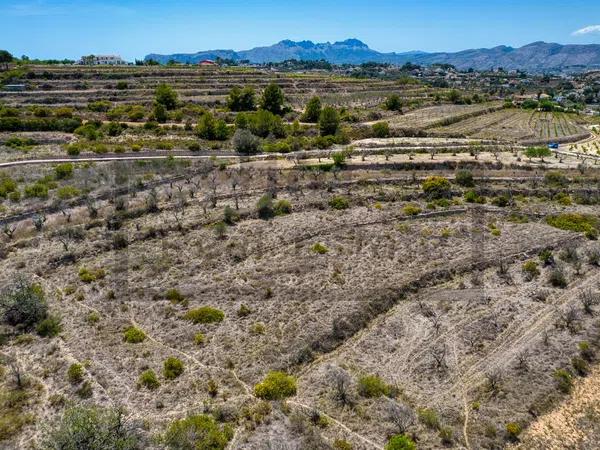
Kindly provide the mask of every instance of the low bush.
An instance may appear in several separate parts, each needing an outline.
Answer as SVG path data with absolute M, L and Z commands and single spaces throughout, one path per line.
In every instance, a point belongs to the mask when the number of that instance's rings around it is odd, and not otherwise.
M 466 187 L 474 187 L 475 185 L 472 173 L 468 170 L 463 169 L 456 171 L 455 178 L 455 182 L 461 186 Z
M 178 290 L 174 288 L 170 288 L 172 289 L 168 289 L 165 293 L 165 298 L 171 302 L 172 303 L 178 304 L 185 303 L 186 299 L 184 295 Z
M 565 175 L 558 171 L 548 171 L 544 176 L 544 180 L 545 184 L 556 187 L 565 187 L 569 184 L 569 180 Z
M 180 376 L 184 371 L 184 365 L 182 361 L 175 357 L 169 357 L 164 361 L 163 366 L 163 374 L 165 378 L 171 380 L 176 378 Z
M 218 323 L 224 320 L 225 314 L 221 310 L 208 306 L 203 306 L 189 311 L 184 315 L 184 319 L 192 322 L 196 324 L 201 323 L 203 324 Z
M 449 181 L 445 177 L 437 176 L 429 176 L 422 184 L 422 190 L 427 196 L 430 200 L 442 198 L 451 198 L 451 185 Z
M 533 280 L 535 278 L 540 275 L 540 273 L 537 262 L 533 261 L 534 260 L 531 260 L 527 261 L 523 264 L 522 269 L 525 275 L 525 278 L 529 281 Z
M 262 219 L 266 220 L 271 218 L 274 214 L 272 195 L 266 194 L 261 197 L 257 203 L 257 208 L 258 216 Z
M 51 315 L 37 324 L 36 330 L 39 335 L 43 337 L 54 337 L 61 333 L 62 327 L 61 318 L 57 316 Z
M 390 438 L 383 449 L 387 450 L 416 450 L 417 446 L 411 438 L 403 434 L 395 435 Z
M 380 122 L 373 124 L 372 127 L 373 136 L 377 138 L 386 138 L 390 135 L 390 131 L 389 126 L 387 122 Z
M 411 204 L 409 204 L 403 207 L 403 213 L 408 216 L 414 216 L 419 214 L 423 211 L 422 210 L 418 205 Z
M 219 426 L 213 417 L 201 414 L 203 415 L 194 415 L 172 422 L 161 439 L 162 443 L 170 450 L 224 450 L 233 436 L 233 429 L 227 424 Z
M 589 363 L 580 356 L 576 356 L 572 358 L 571 363 L 573 368 L 578 375 L 582 376 L 586 376 L 589 372 Z
M 55 176 L 56 179 L 64 179 L 71 178 L 73 175 L 73 164 L 71 163 L 62 163 L 64 164 L 59 164 L 54 168 Z
M 549 276 L 549 281 L 552 286 L 560 288 L 565 288 L 568 283 L 565 275 L 563 270 L 559 267 L 555 267 L 550 271 Z
M 374 398 L 382 396 L 386 396 L 390 395 L 391 389 L 379 376 L 375 375 L 367 375 L 359 378 L 358 385 L 358 391 L 361 396 L 369 398 Z
M 469 203 L 485 204 L 486 203 L 486 199 L 485 197 L 480 195 L 476 192 L 474 190 L 470 190 L 470 191 L 465 192 L 464 197 L 465 201 Z
M 560 391 L 566 393 L 570 393 L 572 389 L 573 385 L 573 377 L 570 372 L 564 369 L 557 369 L 553 375 L 554 379 L 557 381 L 557 386 Z
M 85 267 L 81 267 L 78 274 L 81 281 L 85 283 L 89 283 L 94 282 L 105 277 L 107 275 L 103 269 L 89 269 Z
M 439 417 L 436 411 L 432 409 L 425 408 L 418 410 L 418 415 L 419 421 L 431 429 L 439 429 L 440 423 Z
M 137 434 L 131 426 L 125 419 L 125 412 L 120 409 L 107 409 L 96 407 L 75 406 L 67 409 L 57 423 L 53 424 L 52 428 L 45 437 L 42 448 L 49 449 L 75 450 L 83 449 L 106 450 L 110 449 L 125 450 L 137 450 L 141 449 L 141 442 Z
M 291 213 L 292 209 L 291 203 L 287 200 L 283 199 L 275 203 L 273 210 L 275 215 L 278 216 L 289 214 Z
M 204 334 L 200 332 L 199 332 L 194 335 L 194 343 L 197 345 L 201 345 L 205 343 L 206 342 L 206 338 Z
M 270 371 L 261 383 L 255 384 L 254 391 L 255 395 L 260 398 L 266 400 L 279 400 L 296 395 L 296 380 L 293 376 L 277 371 Z
M 72 199 L 81 195 L 81 191 L 75 187 L 73 186 L 68 185 L 64 186 L 61 186 L 61 187 L 57 189 L 56 194 L 59 199 L 64 200 Z
M 321 254 L 326 254 L 329 250 L 326 246 L 320 243 L 315 243 L 311 248 L 311 249 L 314 253 Z
M 152 369 L 148 369 L 141 373 L 138 382 L 139 386 L 145 387 L 150 390 L 155 390 L 161 385 L 156 374 Z
M 339 210 L 343 210 L 349 208 L 350 204 L 349 205 L 349 201 L 346 197 L 340 196 L 333 196 L 329 201 L 329 206 L 334 209 Z
M 128 343 L 139 343 L 143 342 L 146 338 L 144 331 L 134 326 L 128 326 L 124 331 L 124 341 Z
M 0 311 L 2 315 L 2 321 L 6 324 L 28 330 L 32 328 L 47 317 L 48 309 L 43 289 L 40 285 L 31 283 L 24 278 L 18 278 L 15 282 L 4 290 L 0 295 Z
M 522 431 L 522 429 L 521 425 L 515 422 L 511 422 L 506 424 L 506 430 L 508 438 L 512 440 L 517 440 L 519 435 Z
M 549 249 L 544 249 L 538 255 L 540 260 L 544 265 L 545 266 L 549 266 L 554 265 L 554 257 L 552 251 Z
M 85 371 L 84 367 L 80 364 L 76 363 L 72 363 L 68 369 L 67 373 L 67 377 L 69 381 L 73 384 L 78 384 L 83 381 L 84 377 Z
M 553 227 L 568 231 L 581 232 L 585 233 L 589 239 L 597 239 L 598 235 L 598 229 L 599 223 L 597 218 L 590 215 L 586 215 L 575 213 L 562 213 L 564 214 L 554 215 L 546 217 L 546 222 Z

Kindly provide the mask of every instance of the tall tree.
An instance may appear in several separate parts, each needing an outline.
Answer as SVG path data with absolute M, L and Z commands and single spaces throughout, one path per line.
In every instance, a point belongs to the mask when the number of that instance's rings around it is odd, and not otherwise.
M 320 98 L 317 96 L 313 96 L 309 101 L 306 106 L 304 113 L 302 116 L 302 120 L 305 122 L 315 123 L 318 122 L 322 107 Z
M 284 95 L 282 90 L 276 83 L 271 83 L 266 87 L 261 99 L 260 104 L 261 108 L 274 114 L 278 115 L 282 115 L 284 111 L 283 107 L 284 101 Z
M 13 56 L 11 53 L 6 50 L 0 50 L 0 64 L 5 69 L 3 70 L 8 70 L 8 64 L 13 61 Z
M 174 109 L 177 105 L 178 94 L 172 87 L 168 85 L 163 83 L 163 84 L 158 85 L 155 91 L 155 99 L 157 103 L 161 104 L 168 110 Z
M 326 106 L 321 112 L 319 119 L 319 128 L 321 136 L 335 135 L 339 127 L 340 121 L 339 115 L 336 109 L 330 106 Z

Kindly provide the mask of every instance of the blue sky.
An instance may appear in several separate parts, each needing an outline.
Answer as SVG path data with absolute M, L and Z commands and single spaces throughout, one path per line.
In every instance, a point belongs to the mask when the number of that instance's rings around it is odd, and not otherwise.
M 342 40 L 351 37 L 358 38 L 378 51 L 456 51 L 469 48 L 490 47 L 502 44 L 517 46 L 540 40 L 563 43 L 600 43 L 600 1 L 596 0 L 478 0 L 441 1 L 437 0 L 349 0 L 336 2 L 311 0 L 296 1 L 274 0 L 211 0 L 207 1 L 147 0 L 70 1 L 62 0 L 0 0 L 0 48 L 5 48 L 16 55 L 44 58 L 76 58 L 84 54 L 117 53 L 129 60 L 141 58 L 148 53 L 192 52 L 219 48 L 240 50 L 274 43 L 287 38 L 295 40 L 309 39 L 318 42 Z

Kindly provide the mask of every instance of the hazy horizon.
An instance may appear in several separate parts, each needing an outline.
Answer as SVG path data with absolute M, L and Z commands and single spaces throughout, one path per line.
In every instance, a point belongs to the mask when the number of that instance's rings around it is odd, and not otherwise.
M 149 53 L 192 53 L 203 50 L 222 49 L 244 50 L 259 46 L 268 46 L 285 39 L 319 42 L 333 42 L 353 38 L 360 39 L 373 49 L 383 52 L 452 52 L 474 48 L 487 48 L 503 45 L 518 47 L 537 41 L 554 42 L 565 44 L 600 44 L 600 2 L 580 1 L 565 2 L 536 0 L 524 5 L 520 2 L 494 0 L 484 3 L 467 0 L 457 0 L 450 8 L 441 0 L 426 0 L 415 4 L 405 1 L 377 1 L 366 4 L 352 0 L 341 6 L 313 0 L 307 0 L 299 6 L 283 1 L 242 2 L 238 0 L 210 1 L 201 4 L 191 1 L 160 2 L 135 0 L 86 1 L 27 0 L 0 5 L 0 11 L 5 23 L 0 32 L 0 47 L 5 48 L 16 56 L 26 55 L 32 58 L 77 58 L 85 54 L 118 54 L 127 60 L 140 59 Z

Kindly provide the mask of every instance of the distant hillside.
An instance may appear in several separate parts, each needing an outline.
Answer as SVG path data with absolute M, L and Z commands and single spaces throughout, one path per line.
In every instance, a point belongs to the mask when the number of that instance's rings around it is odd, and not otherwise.
M 478 70 L 502 67 L 508 70 L 517 69 L 533 72 L 551 71 L 569 69 L 573 70 L 600 67 L 600 45 L 564 45 L 552 43 L 537 42 L 518 48 L 500 46 L 489 49 L 473 49 L 452 53 L 428 53 L 424 52 L 382 53 L 372 49 L 356 38 L 333 43 L 314 43 L 310 41 L 298 41 L 284 40 L 272 46 L 258 47 L 246 51 L 220 50 L 211 50 L 190 54 L 173 54 L 169 55 L 149 54 L 144 60 L 152 59 L 164 63 L 173 60 L 183 63 L 196 63 L 204 59 L 229 58 L 237 61 L 248 60 L 254 63 L 279 62 L 290 59 L 305 60 L 319 60 L 323 59 L 335 64 L 358 64 L 366 62 L 376 62 L 398 64 L 409 62 L 425 65 L 440 63 L 452 64 L 460 69 L 472 68 Z

